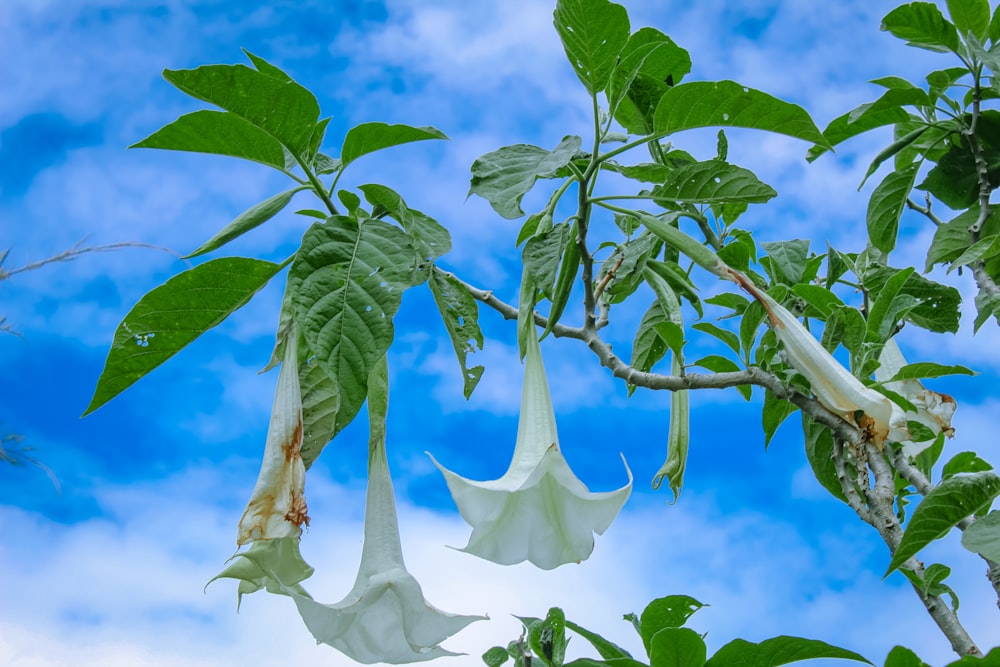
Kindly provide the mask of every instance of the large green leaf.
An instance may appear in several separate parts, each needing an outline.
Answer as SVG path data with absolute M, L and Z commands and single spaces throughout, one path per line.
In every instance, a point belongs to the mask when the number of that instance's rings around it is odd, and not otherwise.
M 953 219 L 936 227 L 934 236 L 928 249 L 924 271 L 929 272 L 937 263 L 950 263 L 962 255 L 972 244 L 969 228 L 977 219 L 979 211 L 979 206 L 962 213 Z M 991 214 L 996 215 L 996 211 L 992 209 Z
M 681 628 L 692 615 L 702 608 L 704 604 L 690 596 L 682 595 L 671 595 L 653 600 L 644 609 L 639 620 L 639 630 L 647 653 L 651 652 L 653 639 L 659 632 L 665 629 Z
M 810 242 L 806 239 L 792 239 L 787 241 L 765 242 L 761 244 L 771 262 L 771 270 L 773 282 L 782 282 L 792 286 L 802 282 L 806 267 Z
M 567 243 L 577 241 L 569 237 L 570 223 L 563 222 L 533 236 L 526 241 L 522 254 L 523 265 L 537 286 L 547 298 L 552 298 L 560 262 L 565 251 Z
M 836 466 L 833 458 L 834 444 L 832 432 L 826 427 L 816 423 L 803 412 L 802 417 L 802 424 L 805 437 L 805 446 L 807 459 L 818 482 L 832 495 L 843 502 L 847 502 L 846 496 L 840 483 Z
M 963 533 L 961 541 L 965 548 L 995 562 L 1000 562 L 1000 512 L 994 511 L 976 520 Z
M 428 282 L 435 301 L 451 340 L 462 371 L 465 397 L 469 398 L 480 380 L 484 369 L 482 365 L 469 368 L 467 360 L 467 355 L 483 348 L 484 338 L 478 323 L 478 305 L 475 299 L 468 291 L 453 275 L 434 269 Z
M 828 142 L 805 110 L 798 106 L 732 81 L 682 83 L 665 92 L 659 101 L 654 116 L 654 128 L 656 132 L 669 134 L 692 128 L 716 126 L 739 127 L 769 131 L 794 137 L 828 147 Z
M 946 0 L 950 16 L 960 35 L 966 35 L 971 32 L 978 39 L 983 40 L 988 36 L 991 18 L 991 13 L 989 0 Z
M 672 343 L 677 345 L 683 342 L 683 332 L 678 325 L 672 322 L 659 301 L 655 301 L 649 308 L 643 316 L 637 329 L 632 347 L 631 364 L 634 368 L 643 372 L 649 372 L 655 364 L 665 356 Z M 629 395 L 634 392 L 635 386 L 628 386 Z
M 780 425 L 792 414 L 799 409 L 794 404 L 786 400 L 778 398 L 768 389 L 765 393 L 765 398 L 762 413 L 762 424 L 765 436 L 765 448 L 768 447 L 770 442 Z
M 300 364 L 299 373 L 302 400 L 303 420 L 303 439 L 301 447 L 301 455 L 307 470 L 324 448 L 333 438 L 337 431 L 337 416 L 340 406 L 340 397 L 337 384 L 314 358 Z
M 431 217 L 415 209 L 410 208 L 399 194 L 386 186 L 377 184 L 358 185 L 369 203 L 373 205 L 373 217 L 380 217 L 382 209 L 402 226 L 410 238 L 421 257 L 429 263 L 451 250 L 451 237 L 447 229 Z
M 910 45 L 938 52 L 957 52 L 959 47 L 959 36 L 955 26 L 946 19 L 937 6 L 929 2 L 913 2 L 896 8 L 883 18 L 881 28 L 899 38 L 907 41 Z
M 746 667 L 777 667 L 799 661 L 823 658 L 831 658 L 856 661 L 871 664 L 867 659 L 852 651 L 834 646 L 821 641 L 789 636 L 779 636 L 759 642 L 759 644 L 740 639 L 734 640 L 721 647 L 708 661 L 704 667 L 727 667 L 739 665 Z
M 707 649 L 704 641 L 699 634 L 688 628 L 671 628 L 660 629 L 651 639 L 649 649 L 650 667 L 703 667 L 706 663 Z
M 220 107 L 258 127 L 283 144 L 293 155 L 310 157 L 314 127 L 318 124 L 319 106 L 313 94 L 293 81 L 286 81 L 243 65 L 207 65 L 191 70 L 165 70 L 163 74 L 165 79 L 187 94 Z
M 928 494 L 914 512 L 885 574 L 889 574 L 930 543 L 944 536 L 961 520 L 988 506 L 1000 493 L 1000 478 L 992 472 L 981 472 L 968 475 L 955 476 L 943 481 Z
M 538 178 L 552 178 L 567 165 L 581 146 L 581 139 L 577 136 L 568 136 L 552 151 L 529 145 L 521 144 L 504 147 L 480 157 L 471 165 L 472 176 L 469 194 L 476 194 L 488 200 L 495 211 L 506 219 L 516 219 L 524 214 L 519 205 L 522 198 L 532 187 Z
M 899 289 L 899 294 L 911 296 L 918 299 L 920 303 L 907 313 L 905 319 L 920 327 L 940 333 L 957 331 L 959 326 L 959 308 L 961 304 L 961 296 L 957 289 L 935 282 L 913 272 Z M 872 265 L 862 273 L 863 283 L 870 293 L 878 294 L 892 277 L 901 270 L 889 267 Z
M 392 318 L 399 307 L 402 291 L 413 284 L 419 258 L 406 234 L 399 228 L 380 220 L 368 219 L 359 223 L 351 218 L 340 216 L 312 226 L 305 234 L 289 275 L 289 284 L 296 322 L 302 331 L 309 349 L 314 352 L 320 365 L 336 383 L 340 402 L 334 429 L 337 433 L 354 418 L 366 398 L 368 376 L 375 363 L 384 356 L 393 338 Z
M 559 0 L 554 11 L 554 22 L 567 56 L 577 75 L 588 91 L 595 95 L 606 88 L 620 52 L 629 39 L 630 28 L 628 16 L 624 7 L 606 0 Z
M 632 34 L 622 51 L 619 62 L 612 75 L 608 94 L 609 106 L 618 122 L 632 134 L 650 134 L 653 129 L 653 115 L 660 97 L 672 86 L 678 84 L 691 68 L 691 60 L 687 51 L 677 45 L 666 35 L 652 27 L 644 27 Z
M 911 115 L 902 107 L 910 102 L 901 101 L 909 97 L 914 97 L 913 93 L 897 91 L 887 91 L 878 101 L 861 105 L 853 110 L 838 117 L 831 121 L 823 132 L 829 145 L 814 145 L 807 153 L 807 160 L 811 162 L 837 144 L 875 128 L 907 121 Z M 898 104 L 881 103 L 890 99 L 900 100 Z
M 349 130 L 345 137 L 341 153 L 341 162 L 344 167 L 361 156 L 386 148 L 407 143 L 432 139 L 448 139 L 444 133 L 433 127 L 415 127 L 399 124 L 391 125 L 380 122 L 370 122 L 357 125 Z
M 720 160 L 709 160 L 684 166 L 674 170 L 662 185 L 654 189 L 654 197 L 674 202 L 687 203 L 719 203 L 730 202 L 763 203 L 778 195 L 773 188 L 759 180 L 751 171 Z
M 869 201 L 866 219 L 869 238 L 874 246 L 882 252 L 888 254 L 895 246 L 899 221 L 914 183 L 919 165 L 915 164 L 902 170 L 890 172 L 874 190 Z
M 213 110 L 200 110 L 182 116 L 128 148 L 149 148 L 207 153 L 236 157 L 254 161 L 281 170 L 285 169 L 285 156 L 281 143 L 268 133 L 233 113 Z
M 178 352 L 202 334 L 220 323 L 233 312 L 242 306 L 276 274 L 280 266 L 271 262 L 235 257 L 212 260 L 175 276 L 142 297 L 119 324 L 93 397 L 84 415 L 91 413 Z
M 242 213 L 225 227 L 185 258 L 195 257 L 215 250 L 247 232 L 268 221 L 285 208 L 297 192 L 307 188 L 307 186 L 301 186 L 273 196 Z

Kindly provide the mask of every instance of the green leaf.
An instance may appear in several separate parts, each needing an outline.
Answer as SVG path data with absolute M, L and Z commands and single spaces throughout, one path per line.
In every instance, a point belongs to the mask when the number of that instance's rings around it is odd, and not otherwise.
M 765 436 L 765 448 L 767 447 L 780 425 L 792 414 L 799 409 L 795 405 L 788 401 L 777 397 L 768 389 L 765 393 L 765 398 L 762 413 L 762 423 Z
M 692 328 L 715 337 L 723 342 L 738 355 L 740 354 L 740 344 L 739 337 L 731 331 L 722 328 L 712 323 L 704 322 L 692 324 Z
M 197 249 L 181 259 L 186 259 L 210 252 L 220 247 L 269 220 L 286 207 L 297 192 L 308 188 L 304 185 L 291 190 L 277 194 L 245 211 Z
M 391 125 L 380 122 L 369 122 L 360 124 L 350 129 L 345 136 L 340 159 L 344 167 L 361 156 L 394 146 L 414 142 L 433 139 L 448 139 L 446 135 L 438 129 L 428 126 L 416 127 L 400 124 Z
M 969 228 L 977 219 L 979 211 L 978 206 L 962 213 L 953 219 L 937 227 L 935 233 L 928 250 L 924 272 L 929 272 L 937 264 L 951 263 L 963 254 L 972 245 Z M 991 213 L 995 215 L 996 213 L 991 206 Z
M 849 660 L 871 664 L 868 660 L 856 653 L 821 641 L 789 636 L 778 636 L 756 644 L 740 639 L 733 640 L 719 649 L 704 667 L 726 667 L 738 665 L 757 667 L 777 667 L 799 661 L 823 658 L 831 658 Z
M 661 261 L 649 258 L 646 265 L 664 279 L 677 294 L 689 301 L 697 312 L 699 317 L 703 316 L 703 310 L 696 286 L 692 282 L 687 274 L 676 261 Z
M 947 0 L 947 5 L 950 16 L 959 34 L 966 35 L 970 32 L 976 37 L 982 40 L 986 38 L 989 31 L 991 15 L 989 0 Z
M 225 111 L 200 110 L 181 117 L 128 148 L 148 148 L 196 152 L 229 156 L 250 160 L 284 171 L 285 167 L 285 156 L 281 143 L 265 131 L 236 115 Z
M 652 637 L 649 648 L 650 667 L 702 667 L 706 664 L 707 649 L 703 639 L 700 635 L 691 629 L 669 627 L 661 630 Z
M 899 220 L 905 208 L 907 199 L 914 184 L 919 165 L 915 164 L 902 170 L 890 172 L 874 190 L 869 201 L 866 219 L 869 239 L 876 248 L 887 255 L 895 246 L 898 230 Z
M 881 100 L 892 100 L 914 96 L 910 93 L 903 93 L 888 91 L 876 102 L 861 105 L 853 110 L 834 119 L 823 131 L 827 143 L 814 145 L 807 153 L 807 160 L 812 162 L 830 149 L 846 140 L 876 128 L 903 122 L 909 119 L 910 115 L 903 107 L 904 103 L 895 104 L 881 103 Z
M 989 31 L 989 40 L 995 45 L 1000 39 L 1000 5 L 994 11 L 990 22 Z
M 655 364 L 663 358 L 670 347 L 669 338 L 675 338 L 672 342 L 676 344 L 678 337 L 683 343 L 683 332 L 677 325 L 672 322 L 658 300 L 651 305 L 642 318 L 636 332 L 632 347 L 631 365 L 642 372 L 649 372 Z M 629 395 L 634 392 L 635 386 L 629 386 Z
M 558 270 L 560 263 L 565 251 L 567 243 L 576 241 L 569 238 L 570 228 L 569 223 L 562 222 L 552 227 L 548 230 L 537 234 L 528 239 L 522 253 L 522 259 L 524 267 L 532 278 L 537 286 L 547 298 L 552 298 Z
M 732 202 L 765 203 L 778 194 L 775 190 L 761 181 L 749 170 L 718 160 L 709 160 L 684 166 L 674 170 L 664 184 L 654 189 L 653 195 L 656 199 L 684 203 L 715 203 Z
M 453 275 L 434 269 L 428 283 L 441 316 L 450 337 L 460 365 L 463 377 L 465 399 L 469 398 L 477 385 L 484 370 L 483 366 L 467 367 L 467 354 L 483 349 L 484 337 L 478 323 L 478 303 L 463 285 Z
M 943 481 L 929 493 L 915 510 L 884 576 L 889 574 L 933 541 L 946 535 L 958 522 L 988 506 L 1000 493 L 1000 479 L 993 472 L 981 472 L 953 477 Z
M 766 315 L 764 308 L 758 301 L 753 301 L 746 308 L 742 315 L 740 326 L 740 338 L 744 353 L 745 358 L 749 358 L 750 352 L 756 339 L 757 332 Z
M 653 183 L 661 183 L 665 181 L 670 174 L 674 171 L 674 167 L 656 163 L 642 163 L 634 165 L 621 165 L 611 160 L 606 160 L 601 163 L 601 168 L 610 171 L 620 174 L 628 178 L 642 182 Z M 634 223 L 635 219 L 629 216 L 623 216 Z
M 690 617 L 705 605 L 692 597 L 684 595 L 672 595 L 655 599 L 647 605 L 640 616 L 639 627 L 644 646 L 651 657 L 653 639 L 659 633 L 667 629 L 677 629 L 682 627 Z
M 482 655 L 482 659 L 488 667 L 499 667 L 505 663 L 509 657 L 507 650 L 503 647 L 498 646 L 494 646 L 487 651 Z
M 393 338 L 392 318 L 399 307 L 402 291 L 413 284 L 418 258 L 406 234 L 397 227 L 383 221 L 371 219 L 359 223 L 351 218 L 339 216 L 330 218 L 327 223 L 314 224 L 305 234 L 289 275 L 295 317 L 308 345 L 323 368 L 337 384 L 340 402 L 334 430 L 338 432 L 354 418 L 366 398 L 368 376 L 377 361 L 383 357 Z
M 995 562 L 1000 562 L 1000 512 L 993 511 L 985 516 L 979 518 L 970 525 L 963 533 L 961 541 L 965 548 Z
M 870 308 L 867 325 L 866 342 L 884 342 L 894 335 L 896 326 L 900 318 L 916 305 L 916 299 L 909 295 L 900 293 L 904 284 L 915 271 L 911 266 L 897 272 L 888 279 L 877 293 Z
M 968 451 L 961 452 L 952 457 L 944 466 L 942 472 L 942 479 L 946 479 L 954 476 L 958 474 L 983 472 L 993 470 L 993 465 L 980 458 L 975 452 Z
M 840 483 L 835 463 L 833 459 L 834 449 L 834 442 L 832 432 L 827 428 L 814 422 L 803 411 L 802 416 L 803 429 L 805 436 L 805 446 L 807 459 L 818 482 L 832 495 L 843 502 L 848 502 Z
M 893 382 L 903 380 L 923 379 L 940 377 L 951 375 L 977 375 L 974 371 L 966 367 L 958 365 L 943 365 L 931 362 L 919 362 L 905 365 L 887 382 Z
M 743 314 L 752 302 L 742 295 L 733 293 L 724 292 L 705 299 L 706 303 L 734 310 L 736 314 Z
M 506 219 L 515 219 L 525 214 L 520 208 L 521 198 L 531 189 L 538 178 L 553 178 L 569 163 L 581 146 L 581 137 L 568 136 L 551 152 L 538 147 L 522 144 L 504 147 L 480 157 L 472 165 L 472 176 L 469 194 L 476 194 L 488 200 L 496 212 Z
M 568 59 L 579 79 L 593 96 L 607 88 L 611 73 L 615 66 L 619 54 L 629 39 L 630 28 L 628 16 L 624 7 L 605 0 L 559 0 L 554 11 L 554 22 Z
M 742 370 L 740 366 L 730 359 L 717 355 L 709 355 L 694 362 L 691 366 L 700 366 L 717 373 L 724 372 L 738 372 Z M 749 385 L 737 385 L 736 388 L 746 400 L 750 400 L 752 396 L 752 387 Z
M 644 27 L 632 34 L 621 53 L 619 63 L 612 74 L 609 90 L 609 106 L 615 119 L 632 134 L 644 135 L 652 133 L 654 109 L 665 91 L 679 82 L 691 70 L 691 60 L 688 52 L 674 43 L 668 36 L 653 28 Z M 661 178 L 651 182 L 662 182 Z
M 807 112 L 798 106 L 778 99 L 765 93 L 745 87 L 733 81 L 683 83 L 666 91 L 658 103 L 654 116 L 654 128 L 656 132 L 668 134 L 694 128 L 715 126 L 740 127 L 775 132 L 830 147 L 827 140 L 815 125 Z
M 373 217 L 378 217 L 379 209 L 383 209 L 393 218 L 399 222 L 410 237 L 414 246 L 425 261 L 431 262 L 451 250 L 451 239 L 448 230 L 431 217 L 415 209 L 409 208 L 400 195 L 388 187 L 376 183 L 357 186 L 364 194 L 367 201 L 374 206 Z
M 914 653 L 910 649 L 900 646 L 895 646 L 889 653 L 883 667 L 931 667 L 925 663 Z
M 845 306 L 842 300 L 830 290 L 819 285 L 804 283 L 793 285 L 792 291 L 809 305 L 804 314 L 805 317 L 818 317 L 824 320 L 828 319 L 835 311 Z
M 957 52 L 959 45 L 959 35 L 954 25 L 944 18 L 937 6 L 929 2 L 913 2 L 896 8 L 883 18 L 881 29 L 889 32 L 895 36 L 906 41 L 913 46 L 939 52 Z
M 212 260 L 175 276 L 142 297 L 119 324 L 93 397 L 83 416 L 99 408 L 178 352 L 206 331 L 216 326 L 242 306 L 280 270 L 280 266 L 271 262 L 235 257 Z
M 566 245 L 560 269 L 555 282 L 551 299 L 551 304 L 546 325 L 541 338 L 547 336 L 559 321 L 571 294 L 582 261 L 578 244 L 576 240 L 578 235 L 578 223 L 574 222 L 570 228 L 569 235 L 569 241 Z
M 566 627 L 579 635 L 585 639 L 590 643 L 603 659 L 607 660 L 624 658 L 629 660 L 632 657 L 630 653 L 596 633 L 588 630 L 566 619 Z
M 912 308 L 905 316 L 906 320 L 925 329 L 941 333 L 958 331 L 959 323 L 959 308 L 961 304 L 961 296 L 957 289 L 932 281 L 913 272 L 899 290 L 899 295 L 908 295 L 918 300 L 919 304 Z M 871 293 L 880 294 L 887 282 L 901 270 L 890 267 L 873 265 L 863 271 L 862 280 Z
M 303 418 L 303 439 L 301 447 L 301 456 L 307 470 L 338 431 L 336 421 L 340 406 L 340 397 L 337 384 L 314 358 L 299 365 L 299 378 L 301 390 Z
M 949 272 L 956 268 L 994 257 L 1000 253 L 1000 235 L 993 235 L 979 240 L 954 260 L 949 268 Z
M 318 121 L 319 107 L 315 97 L 309 91 L 293 81 L 285 81 L 242 65 L 206 65 L 193 70 L 164 70 L 163 75 L 166 80 L 187 94 L 220 107 L 263 130 L 287 148 L 295 156 L 309 156 L 313 131 Z
M 789 241 L 773 242 L 765 242 L 761 244 L 778 270 L 773 278 L 777 282 L 784 282 L 790 285 L 796 284 L 802 281 L 808 256 L 809 240 L 794 239 Z
M 904 135 L 879 152 L 871 162 L 859 189 L 864 186 L 868 179 L 878 168 L 884 162 L 900 153 L 905 149 L 913 144 L 925 134 L 929 128 L 925 127 L 919 127 Z M 902 167 L 902 171 L 908 167 Z
M 987 322 L 992 315 L 996 320 L 1000 325 L 1000 296 L 992 294 L 985 290 L 981 290 L 975 297 L 975 304 L 977 308 L 977 316 L 974 323 L 974 331 L 976 332 Z
M 553 607 L 548 612 L 544 620 L 530 619 L 521 619 L 528 629 L 529 644 L 537 657 L 541 658 L 546 665 L 562 665 L 564 661 L 567 642 L 565 635 L 566 623 L 563 611 L 557 607 Z

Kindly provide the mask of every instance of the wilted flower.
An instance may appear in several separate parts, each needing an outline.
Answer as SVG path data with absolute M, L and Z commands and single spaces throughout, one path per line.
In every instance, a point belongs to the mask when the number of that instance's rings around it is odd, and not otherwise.
M 309 521 L 304 493 L 305 469 L 300 452 L 303 436 L 302 403 L 298 371 L 296 328 L 292 326 L 285 342 L 280 372 L 267 434 L 262 466 L 250 500 L 238 526 L 237 545 L 243 545 L 254 541 L 300 536 L 302 523 L 308 525 Z
M 947 437 L 953 437 L 954 431 L 951 422 L 957 406 L 955 400 L 951 396 L 926 389 L 919 381 L 914 379 L 890 381 L 906 365 L 906 361 L 893 337 L 884 346 L 880 356 L 880 366 L 875 372 L 875 379 L 882 383 L 888 389 L 902 396 L 916 407 L 916 413 L 906 413 L 906 419 L 918 422 L 929 428 L 936 435 L 943 432 Z M 917 443 L 912 441 L 908 427 L 904 433 L 895 433 L 890 435 L 890 439 L 900 443 L 905 454 L 911 457 L 917 455 L 932 444 L 932 439 Z
M 382 662 L 396 664 L 424 661 L 456 654 L 440 647 L 439 643 L 471 623 L 486 617 L 457 615 L 441 611 L 426 602 L 419 584 L 406 570 L 402 555 L 392 486 L 385 450 L 385 411 L 387 396 L 385 377 L 373 377 L 385 369 L 383 360 L 381 369 L 376 369 L 369 380 L 369 412 L 372 430 L 369 451 L 369 475 L 366 502 L 362 562 L 353 588 L 344 600 L 335 604 L 318 603 L 299 589 L 286 587 L 284 591 L 292 597 L 304 622 L 317 641 L 332 646 L 356 661 L 366 664 Z
M 527 337 L 520 417 L 513 459 L 506 473 L 498 480 L 479 482 L 466 479 L 444 468 L 431 456 L 432 461 L 442 471 L 461 515 L 473 528 L 468 545 L 462 550 L 499 564 L 508 565 L 528 560 L 542 569 L 552 569 L 563 564 L 585 560 L 594 550 L 594 533 L 603 534 L 623 506 L 631 492 L 632 476 L 626 462 L 628 483 L 616 491 L 592 493 L 572 472 L 560 451 L 553 408 L 537 339 L 532 330 Z
M 783 343 L 787 362 L 808 380 L 812 391 L 820 404 L 849 422 L 865 430 L 874 444 L 881 448 L 893 429 L 905 428 L 905 417 L 903 411 L 885 396 L 863 384 L 832 356 L 808 330 L 798 320 L 794 315 L 744 277 L 739 283 L 762 303 L 770 319 L 772 328 L 777 338 Z M 863 414 L 856 422 L 855 415 L 859 410 Z

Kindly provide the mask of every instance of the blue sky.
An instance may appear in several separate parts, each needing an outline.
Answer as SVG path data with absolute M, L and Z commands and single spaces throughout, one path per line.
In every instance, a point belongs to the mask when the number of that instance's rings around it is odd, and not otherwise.
M 332 122 L 327 134 L 332 152 L 347 128 L 365 120 L 437 126 L 452 139 L 400 147 L 359 161 L 341 184 L 385 183 L 449 227 L 455 248 L 442 265 L 514 302 L 517 288 L 516 222 L 501 220 L 482 199 L 465 199 L 472 160 L 507 143 L 553 146 L 566 134 L 587 134 L 589 101 L 569 67 L 551 23 L 550 2 L 468 3 L 457 0 L 364 2 L 92 1 L 6 0 L 0 10 L 0 248 L 10 247 L 8 270 L 72 246 L 133 241 L 189 252 L 244 209 L 288 186 L 261 166 L 208 156 L 124 149 L 169 121 L 200 106 L 161 80 L 161 70 L 242 61 L 241 46 L 277 64 L 315 93 Z M 634 496 L 586 563 L 545 573 L 523 566 L 500 568 L 446 548 L 465 544 L 468 534 L 425 450 L 471 479 L 498 478 L 513 447 L 520 387 L 513 326 L 485 308 L 479 316 L 488 342 L 475 361 L 488 367 L 476 394 L 466 403 L 452 350 L 425 289 L 406 294 L 389 360 L 393 379 L 388 438 L 407 561 L 432 604 L 452 612 L 491 614 L 445 644 L 474 655 L 519 633 L 509 614 L 538 615 L 559 604 L 571 618 L 633 648 L 638 643 L 620 616 L 661 595 L 684 593 L 710 604 L 692 622 L 714 648 L 733 638 L 796 634 L 839 643 L 879 661 L 894 643 L 907 643 L 929 660 L 944 661 L 950 652 L 898 575 L 880 582 L 888 557 L 877 537 L 811 479 L 794 422 L 785 427 L 765 453 L 757 401 L 747 406 L 733 391 L 692 395 L 692 445 L 684 494 L 675 506 L 648 487 L 664 456 L 670 397 L 641 391 L 631 398 L 574 340 L 542 343 L 565 456 L 591 490 L 615 489 L 625 481 L 617 452 L 623 452 L 636 476 Z M 256 477 L 276 375 L 256 375 L 270 354 L 283 280 L 277 280 L 236 315 L 99 411 L 82 420 L 116 324 L 140 296 L 188 265 L 166 252 L 136 248 L 90 255 L 0 282 L 0 312 L 23 337 L 0 336 L 0 428 L 21 434 L 59 480 L 58 490 L 40 469 L 0 467 L 0 662 L 9 665 L 105 665 L 350 664 L 328 647 L 315 647 L 288 600 L 254 596 L 235 614 L 235 590 L 226 582 L 201 590 L 234 550 L 235 527 Z M 627 2 L 634 28 L 653 24 L 691 52 L 694 79 L 730 78 L 801 104 L 820 124 L 877 95 L 869 79 L 892 74 L 916 79 L 951 62 L 908 48 L 877 29 L 893 2 L 852 0 L 839 3 L 711 0 L 703 2 Z M 811 238 L 815 247 L 862 248 L 867 192 L 855 191 L 870 157 L 888 137 L 860 138 L 809 167 L 802 158 L 807 146 L 783 137 L 733 131 L 729 157 L 778 189 L 779 198 L 743 218 L 760 240 Z M 367 433 L 363 419 L 343 432 L 311 470 L 306 489 L 313 521 L 302 551 L 317 570 L 310 592 L 334 602 L 350 588 L 360 552 Z M 907 330 L 900 343 L 910 359 L 965 363 L 983 375 L 934 384 L 960 401 L 952 452 L 973 448 L 994 459 L 1000 335 L 991 323 L 973 340 L 968 316 L 957 336 L 936 337 Z M 1000 643 L 993 607 L 977 560 L 950 537 L 927 553 L 957 568 L 951 583 L 962 595 L 962 616 L 984 647 Z M 227 247 L 228 252 L 277 260 L 289 254 L 309 222 L 288 213 Z M 916 218 L 905 218 L 896 264 L 921 261 L 931 231 Z M 677 144 L 705 158 L 714 153 L 714 131 L 679 136 Z M 626 321 L 607 330 L 615 346 L 627 350 L 632 337 Z M 940 276 L 972 296 L 968 276 Z M 545 189 L 525 198 L 525 209 L 548 198 Z M 858 624 L 861 613 L 884 630 Z

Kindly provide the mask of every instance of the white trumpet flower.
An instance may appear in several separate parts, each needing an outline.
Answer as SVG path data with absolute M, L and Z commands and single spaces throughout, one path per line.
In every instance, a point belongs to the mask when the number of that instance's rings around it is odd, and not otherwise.
M 890 381 L 907 363 L 893 337 L 884 346 L 880 356 L 880 366 L 875 372 L 875 379 L 882 383 L 888 389 L 901 395 L 916 407 L 917 413 L 906 413 L 906 418 L 920 423 L 927 427 L 936 435 L 943 432 L 949 438 L 955 434 L 951 422 L 957 406 L 955 400 L 951 396 L 926 389 L 919 381 L 914 379 L 906 380 Z M 917 455 L 932 444 L 933 440 L 916 443 L 910 438 L 909 429 L 904 433 L 894 433 L 889 438 L 902 444 L 904 454 L 910 457 Z
M 900 428 L 905 429 L 906 420 L 903 411 L 884 395 L 866 386 L 837 361 L 799 321 L 796 317 L 767 294 L 745 279 L 739 283 L 764 305 L 776 337 L 783 343 L 787 362 L 806 378 L 817 401 L 830 411 L 863 429 L 874 444 L 881 449 L 891 433 L 898 434 Z M 859 410 L 862 414 L 858 420 L 854 417 Z
M 332 646 L 357 662 L 368 664 L 381 662 L 399 664 L 430 660 L 445 656 L 458 655 L 439 646 L 441 642 L 473 622 L 486 617 L 449 614 L 437 609 L 425 601 L 419 583 L 407 572 L 402 555 L 392 484 L 385 451 L 385 413 L 387 394 L 384 359 L 381 368 L 376 368 L 369 380 L 369 409 L 371 432 L 362 560 L 354 586 L 345 599 L 335 604 L 321 604 L 297 589 L 285 586 L 285 592 L 292 597 L 304 622 L 317 641 Z
M 629 497 L 632 485 L 632 474 L 625 462 L 628 484 L 614 491 L 593 494 L 572 472 L 560 451 L 553 408 L 537 339 L 532 330 L 527 337 L 520 417 L 513 458 L 506 473 L 498 480 L 480 482 L 469 480 L 446 469 L 430 454 L 432 460 L 445 476 L 449 489 L 463 519 L 474 528 L 468 544 L 461 550 L 502 565 L 512 565 L 526 560 L 545 570 L 587 559 L 594 549 L 594 533 L 603 534 Z
M 303 524 L 308 525 L 309 521 L 304 493 L 305 469 L 300 453 L 303 436 L 302 403 L 298 371 L 297 336 L 293 325 L 286 340 L 267 434 L 262 466 L 250 500 L 239 522 L 237 544 L 241 546 L 250 542 L 300 536 Z

